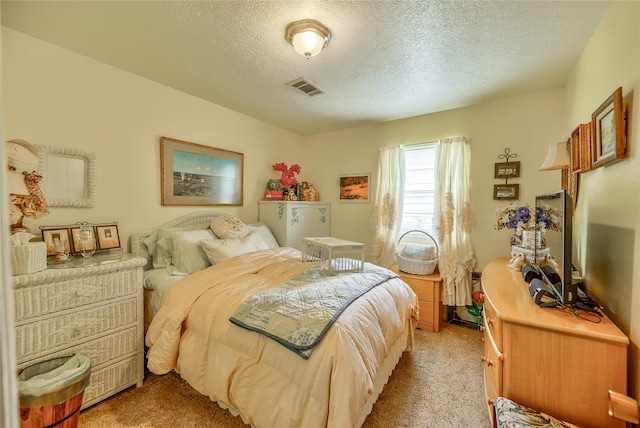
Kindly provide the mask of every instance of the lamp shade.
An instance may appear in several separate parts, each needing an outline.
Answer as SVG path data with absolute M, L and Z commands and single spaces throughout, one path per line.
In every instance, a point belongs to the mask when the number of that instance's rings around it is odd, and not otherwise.
M 570 162 L 567 141 L 556 143 L 551 143 L 548 148 L 547 156 L 543 163 L 538 170 L 543 171 L 562 169 L 568 166 Z
M 317 55 L 328 43 L 331 35 L 329 29 L 317 21 L 308 19 L 306 20 L 298 21 L 288 24 L 285 35 L 286 40 L 290 43 L 299 54 L 308 58 Z

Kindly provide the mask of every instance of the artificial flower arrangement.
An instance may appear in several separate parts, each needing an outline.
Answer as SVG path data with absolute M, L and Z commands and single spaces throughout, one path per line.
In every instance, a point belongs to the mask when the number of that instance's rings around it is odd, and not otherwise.
M 520 206 L 517 201 L 502 209 L 499 209 L 494 213 L 498 223 L 494 226 L 497 231 L 504 228 L 515 229 L 514 237 L 519 238 L 524 230 L 534 230 L 537 224 L 540 231 L 544 234 L 547 230 L 562 231 L 561 221 L 562 221 L 561 215 L 554 209 L 545 205 L 535 208 L 535 213 L 533 213 L 528 204 Z
M 476 324 L 480 325 L 483 323 L 482 319 L 482 315 L 484 299 L 484 292 L 480 291 L 475 291 L 472 296 L 472 305 L 465 305 L 470 315 L 477 317 L 475 320 Z
M 298 164 L 294 164 L 289 167 L 284 163 L 277 163 L 273 165 L 273 170 L 281 172 L 281 177 L 279 180 L 281 184 L 284 188 L 288 188 L 296 185 L 297 181 L 295 175 L 301 173 L 301 168 Z

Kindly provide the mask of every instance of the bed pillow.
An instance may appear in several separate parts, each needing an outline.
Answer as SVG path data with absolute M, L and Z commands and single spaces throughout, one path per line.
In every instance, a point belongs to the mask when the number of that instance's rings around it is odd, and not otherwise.
M 248 234 L 239 238 L 221 239 L 207 239 L 201 241 L 201 245 L 210 262 L 213 264 L 219 263 L 229 258 L 239 255 L 269 248 L 259 234 L 253 231 Z
M 153 233 L 143 240 L 143 242 L 147 248 L 147 252 L 151 255 L 153 268 L 158 269 L 168 267 L 171 263 L 171 253 L 164 247 L 158 245 L 158 242 L 164 238 L 170 233 L 174 231 L 189 230 L 206 230 L 210 226 L 207 224 L 199 224 L 197 225 L 193 225 L 178 227 L 163 227 Z
M 266 245 L 270 248 L 279 248 L 279 245 L 277 241 L 269 228 L 265 223 L 261 222 L 253 223 L 247 225 L 250 231 L 253 231 L 260 235 L 260 236 L 264 241 Z
M 247 225 L 238 218 L 230 215 L 224 215 L 215 217 L 211 220 L 210 227 L 213 232 L 218 238 L 223 239 L 235 238 L 247 235 L 250 231 Z
M 205 269 L 211 265 L 199 242 L 204 239 L 214 239 L 215 237 L 209 229 L 200 229 L 198 230 L 170 230 L 157 242 L 157 246 L 161 247 L 170 254 L 170 263 L 167 267 L 167 271 L 172 275 L 187 275 Z

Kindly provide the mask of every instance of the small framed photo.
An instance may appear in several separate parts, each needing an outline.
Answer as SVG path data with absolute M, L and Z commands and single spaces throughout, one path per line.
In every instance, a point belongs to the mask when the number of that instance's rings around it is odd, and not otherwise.
M 244 154 L 164 137 L 160 137 L 161 174 L 161 205 L 211 205 L 232 205 L 239 206 L 243 205 L 243 170 Z
M 627 154 L 624 112 L 622 89 L 620 86 L 592 115 L 591 128 L 593 138 L 592 159 L 592 167 L 596 168 L 624 158 Z
M 495 163 L 494 178 L 514 178 L 520 176 L 520 161 L 511 162 Z
M 117 224 L 106 224 L 104 225 L 99 225 L 95 226 L 96 234 L 97 245 L 100 250 L 112 249 L 116 249 L 121 247 L 117 226 Z
M 52 227 L 41 227 L 42 239 L 45 242 L 47 250 L 47 255 L 56 255 L 63 252 L 67 254 L 71 253 L 72 251 L 70 235 L 70 231 L 68 228 Z
M 339 175 L 339 202 L 349 202 L 368 203 L 370 199 L 370 174 L 365 174 Z
M 80 234 L 81 226 L 75 227 L 70 227 L 72 238 L 73 248 L 72 253 L 81 253 L 80 238 Z M 97 250 L 95 241 L 91 244 L 87 245 L 86 249 L 90 249 Z M 93 229 L 93 237 L 97 236 L 94 227 Z
M 519 184 L 502 184 L 498 185 L 494 185 L 494 195 L 493 200 L 517 200 L 519 196 Z

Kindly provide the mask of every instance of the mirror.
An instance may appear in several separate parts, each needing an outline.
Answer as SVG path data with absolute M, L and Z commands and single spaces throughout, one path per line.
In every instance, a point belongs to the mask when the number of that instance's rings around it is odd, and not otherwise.
M 58 148 L 38 145 L 34 145 L 38 152 L 39 162 L 38 173 L 43 176 L 40 186 L 50 207 L 63 207 L 92 208 L 95 204 L 95 189 L 96 162 L 94 154 L 72 149 Z

